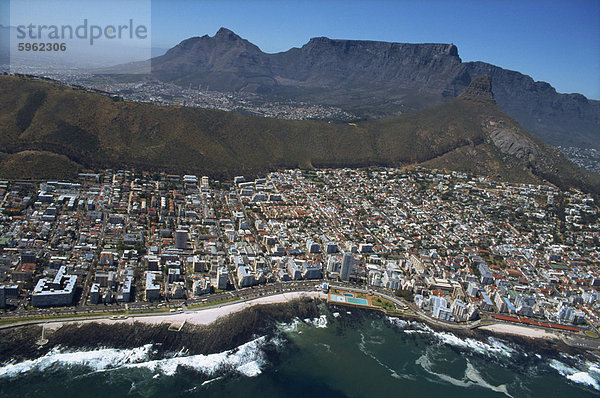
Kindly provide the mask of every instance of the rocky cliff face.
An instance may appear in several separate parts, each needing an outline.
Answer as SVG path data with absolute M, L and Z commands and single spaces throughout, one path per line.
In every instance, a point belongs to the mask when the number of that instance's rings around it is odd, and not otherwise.
M 471 81 L 468 87 L 463 90 L 459 96 L 459 98 L 469 101 L 487 103 L 495 103 L 495 100 L 493 94 L 491 81 L 488 75 L 480 75 Z
M 210 89 L 228 91 L 248 88 L 252 91 L 263 85 L 267 86 L 277 84 L 273 77 L 269 66 L 268 57 L 255 45 L 241 38 L 229 30 L 221 28 L 214 37 L 205 36 L 187 39 L 171 49 L 165 55 L 152 59 L 152 67 L 153 73 L 159 80 L 199 84 Z
M 333 40 L 323 37 L 311 39 L 308 43 L 299 49 L 293 49 L 284 53 L 276 54 L 271 58 L 275 72 L 282 77 L 296 80 L 310 86 L 333 85 L 337 83 L 355 84 L 359 82 L 365 84 L 381 84 L 390 85 L 394 83 L 404 86 L 414 86 L 425 83 L 436 87 L 445 79 L 441 78 L 461 63 L 456 46 L 445 44 L 423 44 L 419 45 L 395 43 L 341 40 Z
M 314 38 L 302 47 L 275 54 L 267 54 L 229 30 L 221 28 L 214 37 L 205 36 L 186 40 L 152 62 L 153 72 L 157 78 L 185 85 L 190 83 L 224 91 L 241 90 L 259 93 L 279 99 L 303 100 L 338 106 L 369 118 L 396 115 L 430 107 L 457 97 L 477 75 L 487 74 L 493 84 L 493 94 L 498 105 L 530 132 L 554 145 L 568 145 L 600 148 L 600 101 L 589 100 L 578 94 L 559 94 L 547 83 L 534 81 L 531 77 L 482 62 L 462 63 L 457 47 L 451 44 L 412 44 L 347 40 L 334 40 L 324 37 Z
M 515 71 L 506 70 L 496 66 L 480 62 L 472 62 L 462 64 L 462 70 L 450 84 L 446 95 L 453 97 L 462 91 L 474 77 L 483 74 L 489 75 L 493 85 L 494 97 L 498 105 L 508 114 L 520 123 L 523 128 L 553 145 L 592 147 L 600 149 L 600 101 L 590 100 L 579 94 L 559 94 L 550 84 L 543 82 L 536 82 L 530 77 Z

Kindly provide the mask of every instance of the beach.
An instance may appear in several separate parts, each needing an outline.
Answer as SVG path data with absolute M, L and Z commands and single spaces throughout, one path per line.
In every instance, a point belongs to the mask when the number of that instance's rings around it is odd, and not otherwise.
M 131 315 L 118 319 L 110 318 L 58 321 L 51 321 L 44 324 L 44 328 L 48 330 L 55 330 L 60 328 L 66 324 L 84 324 L 88 323 L 115 324 L 122 324 L 138 322 L 146 324 L 160 324 L 165 323 L 174 324 L 178 324 L 207 325 L 212 323 L 221 317 L 234 313 L 239 312 L 247 308 L 257 305 L 283 303 L 302 298 L 325 299 L 327 298 L 326 294 L 319 292 L 291 292 L 258 298 L 241 302 L 225 303 L 215 306 L 181 311 L 176 313 L 152 314 Z
M 507 334 L 530 338 L 555 339 L 559 339 L 558 335 L 541 328 L 536 328 L 525 326 L 501 323 L 493 324 L 479 327 L 478 330 L 484 330 L 499 334 Z

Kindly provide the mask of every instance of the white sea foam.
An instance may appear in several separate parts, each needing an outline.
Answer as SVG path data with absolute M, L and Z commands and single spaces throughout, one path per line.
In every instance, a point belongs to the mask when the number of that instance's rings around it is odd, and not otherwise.
M 495 386 L 486 381 L 468 360 L 463 379 L 458 379 L 451 376 L 433 371 L 433 364 L 428 356 L 428 352 L 417 359 L 415 363 L 419 365 L 428 373 L 447 383 L 457 386 L 466 388 L 468 387 L 477 386 L 488 389 L 492 391 L 502 393 L 509 397 L 513 397 L 508 393 L 506 384 Z
M 405 333 L 411 334 L 416 333 L 435 333 L 433 329 L 432 329 L 426 324 L 421 322 L 415 321 L 409 321 L 397 318 L 398 317 L 387 317 L 386 320 L 393 325 L 403 329 L 404 334 Z
M 565 376 L 572 381 L 577 383 L 589 385 L 597 390 L 600 390 L 600 386 L 599 382 L 595 379 L 587 372 L 578 372 L 571 375 Z
M 487 343 L 485 342 L 470 338 L 462 338 L 450 332 L 436 332 L 427 325 L 420 322 L 403 320 L 395 317 L 387 317 L 388 322 L 401 328 L 403 333 L 410 334 L 429 334 L 433 336 L 442 343 L 462 348 L 469 349 L 478 353 L 490 356 L 502 355 L 508 357 L 513 355 L 515 351 L 500 340 L 489 336 Z
M 552 359 L 549 364 L 550 366 L 551 367 L 558 371 L 561 375 L 566 376 L 566 375 L 575 373 L 577 370 L 555 359 Z
M 262 360 L 256 360 L 249 362 L 245 363 L 240 366 L 239 366 L 235 369 L 240 373 L 248 377 L 254 377 L 259 375 L 262 371 L 261 367 L 263 363 Z
M 401 328 L 404 328 L 408 326 L 409 324 L 409 322 L 405 320 L 400 319 L 395 317 L 387 317 L 387 321 L 392 324 Z
M 223 379 L 223 376 L 220 376 L 218 377 L 204 381 L 201 385 L 204 386 L 219 380 Z
M 470 338 L 462 338 L 450 332 L 437 332 L 424 323 L 415 321 L 408 321 L 393 317 L 387 317 L 388 322 L 403 329 L 403 333 L 410 334 L 430 334 L 436 338 L 442 343 L 454 346 L 472 350 L 478 353 L 492 356 L 498 354 L 509 357 L 516 352 L 500 340 L 489 336 L 487 343 L 485 342 Z
M 54 365 L 73 366 L 84 366 L 96 371 L 102 370 L 113 367 L 119 367 L 127 364 L 139 362 L 147 359 L 152 345 L 146 345 L 144 346 L 135 348 L 128 350 L 106 348 L 88 351 L 62 351 L 56 348 L 39 358 L 12 364 L 8 364 L 0 367 L 0 377 L 9 377 L 28 372 L 35 369 L 42 371 L 49 368 Z
M 548 365 L 558 371 L 559 374 L 576 383 L 590 386 L 597 390 L 600 390 L 600 369 L 596 364 L 588 362 L 584 363 L 585 370 L 578 369 L 567 365 L 553 358 Z
M 279 329 L 285 332 L 292 333 L 294 333 L 299 332 L 300 326 L 304 323 L 298 318 L 294 318 L 291 322 L 287 323 L 282 323 L 278 324 Z
M 39 358 L 12 364 L 8 364 L 0 367 L 0 377 L 13 377 L 34 370 L 43 371 L 54 365 L 63 366 L 83 366 L 98 371 L 126 368 L 145 368 L 157 373 L 152 377 L 156 378 L 161 374 L 169 376 L 174 375 L 180 366 L 196 370 L 211 376 L 221 369 L 231 369 L 250 378 L 261 373 L 261 368 L 265 363 L 261 347 L 266 341 L 266 337 L 260 337 L 233 350 L 214 354 L 184 356 L 180 353 L 174 357 L 157 360 L 148 360 L 152 345 L 147 345 L 131 349 L 101 349 L 86 351 L 74 351 L 66 352 L 56 349 Z
M 236 349 L 220 353 L 205 355 L 194 355 L 182 357 L 165 358 L 163 359 L 130 364 L 125 367 L 136 368 L 145 368 L 153 371 L 158 371 L 168 376 L 174 375 L 179 367 L 183 367 L 195 370 L 208 375 L 212 375 L 225 368 L 232 369 L 244 375 L 251 377 L 258 375 L 264 362 L 261 346 L 265 343 L 265 337 L 261 337 L 242 345 Z
M 429 332 L 423 330 L 415 329 L 409 329 L 402 331 L 407 334 L 429 334 Z
M 314 319 L 306 318 L 302 320 L 298 318 L 293 319 L 290 323 L 282 323 L 278 325 L 280 330 L 289 333 L 296 333 L 300 334 L 302 333 L 301 329 L 303 325 L 307 325 L 319 328 L 326 328 L 328 325 L 328 320 L 326 315 L 322 315 Z
M 490 336 L 487 343 L 485 342 L 470 338 L 461 338 L 449 332 L 435 332 L 432 334 L 443 343 L 463 348 L 470 349 L 480 354 L 491 356 L 502 355 L 510 358 L 515 352 L 515 350 L 509 347 L 501 341 Z
M 310 325 L 314 326 L 318 328 L 326 328 L 328 324 L 327 316 L 326 315 L 322 315 L 317 318 L 312 319 L 305 319 L 305 322 Z

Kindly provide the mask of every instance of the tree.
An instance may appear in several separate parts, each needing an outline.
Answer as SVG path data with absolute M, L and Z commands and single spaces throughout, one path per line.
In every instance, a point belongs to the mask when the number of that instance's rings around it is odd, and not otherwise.
M 404 299 L 409 302 L 412 302 L 414 299 L 414 292 L 413 294 L 412 290 L 406 289 L 398 289 L 397 291 L 396 289 L 395 295 Z

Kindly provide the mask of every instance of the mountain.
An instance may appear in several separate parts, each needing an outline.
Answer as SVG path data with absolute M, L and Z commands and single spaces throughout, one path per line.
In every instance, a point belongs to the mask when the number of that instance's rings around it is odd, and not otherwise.
M 227 29 L 222 28 L 212 37 L 205 35 L 184 40 L 161 56 L 152 59 L 153 76 L 160 80 L 179 84 L 186 87 L 191 84 L 222 91 L 247 91 L 261 94 L 272 100 L 290 99 L 336 106 L 367 118 L 377 118 L 405 113 L 428 108 L 455 98 L 478 75 L 485 74 L 491 77 L 496 103 L 528 131 L 554 145 L 589 147 L 600 149 L 600 101 L 590 100 L 579 94 L 560 94 L 547 83 L 535 81 L 529 76 L 482 62 L 461 62 L 456 45 L 449 44 L 412 44 L 348 40 L 333 40 L 325 37 L 313 38 L 301 47 L 274 54 L 263 53 L 258 47 Z
M 222 177 L 241 173 L 254 174 L 277 168 L 325 166 L 334 167 L 380 165 L 397 166 L 420 164 L 430 167 L 467 171 L 505 180 L 534 183 L 547 180 L 564 188 L 574 186 L 597 192 L 600 188 L 600 175 L 587 173 L 573 165 L 554 148 L 522 130 L 516 122 L 500 110 L 495 103 L 489 78 L 485 76 L 476 77 L 469 87 L 455 99 L 432 108 L 394 117 L 347 124 L 312 121 L 294 121 L 248 116 L 231 112 L 172 106 L 163 106 L 125 101 L 52 83 L 13 76 L 0 76 L 0 146 L 5 152 L 0 159 L 0 176 L 8 174 L 7 164 L 16 165 L 14 156 L 29 159 L 24 167 L 34 168 L 32 153 L 43 153 L 45 159 L 40 163 L 64 164 L 65 170 L 72 172 L 73 163 L 85 168 L 134 167 L 139 169 L 199 173 Z

